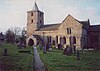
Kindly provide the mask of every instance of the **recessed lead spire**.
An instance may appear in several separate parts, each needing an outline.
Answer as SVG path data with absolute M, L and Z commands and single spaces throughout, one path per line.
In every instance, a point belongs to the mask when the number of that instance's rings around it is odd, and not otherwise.
M 39 11 L 38 7 L 35 1 L 33 8 L 34 11 Z

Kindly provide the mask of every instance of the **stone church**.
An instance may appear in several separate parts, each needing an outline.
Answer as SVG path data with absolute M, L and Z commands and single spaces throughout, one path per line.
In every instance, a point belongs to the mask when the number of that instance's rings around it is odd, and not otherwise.
M 100 25 L 95 25 L 91 26 L 90 23 L 89 19 L 88 19 L 85 21 L 80 21 L 76 19 L 71 15 L 70 14 L 60 23 L 52 24 L 44 25 L 44 13 L 41 11 L 39 9 L 36 3 L 35 3 L 33 8 L 32 10 L 27 12 L 27 41 L 26 39 L 27 45 L 30 41 L 31 43 L 32 41 L 33 45 L 37 45 L 37 43 L 46 44 L 46 43 L 50 44 L 54 44 L 57 48 L 59 43 L 59 45 L 63 45 L 63 47 L 66 47 L 68 45 L 75 47 L 76 49 L 89 48 L 100 48 Z

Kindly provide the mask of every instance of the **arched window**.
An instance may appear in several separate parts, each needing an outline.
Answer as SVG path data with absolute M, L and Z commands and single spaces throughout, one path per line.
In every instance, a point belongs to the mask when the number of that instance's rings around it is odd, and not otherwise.
M 60 44 L 63 45 L 63 37 L 60 37 Z
M 76 38 L 77 37 L 73 36 L 73 44 L 76 44 Z
M 66 37 L 60 37 L 60 44 L 63 44 L 61 45 L 66 44 Z
M 63 44 L 66 44 L 66 37 L 63 37 Z
M 56 43 L 58 43 L 58 36 L 56 36 Z
M 69 34 L 71 34 L 71 28 L 69 28 Z
M 69 28 L 67 28 L 67 34 L 69 34 Z
M 70 44 L 76 44 L 76 37 L 75 36 L 72 36 L 68 39 L 70 39 L 69 42 L 70 40 Z

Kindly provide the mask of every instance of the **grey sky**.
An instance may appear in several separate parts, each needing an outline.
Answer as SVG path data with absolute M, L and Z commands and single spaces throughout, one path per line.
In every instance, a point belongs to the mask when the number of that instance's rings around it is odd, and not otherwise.
M 50 23 L 51 24 L 61 22 L 63 21 L 65 17 L 67 17 L 68 14 L 70 14 L 74 17 L 79 20 L 87 20 L 89 17 L 91 24 L 100 24 L 100 0 L 37 0 L 37 3 L 39 7 L 39 9 L 44 11 L 45 17 L 45 22 L 46 24 Z M 4 30 L 9 28 L 12 27 L 26 27 L 27 21 L 27 11 L 32 10 L 34 2 L 34 0 L 0 0 L 0 31 L 4 31 Z

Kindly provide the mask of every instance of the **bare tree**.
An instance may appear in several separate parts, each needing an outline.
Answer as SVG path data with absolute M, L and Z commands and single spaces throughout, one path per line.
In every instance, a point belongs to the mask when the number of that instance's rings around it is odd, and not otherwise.
M 21 28 L 19 27 L 15 27 L 14 29 L 14 33 L 17 37 L 18 34 L 19 36 L 21 32 Z

